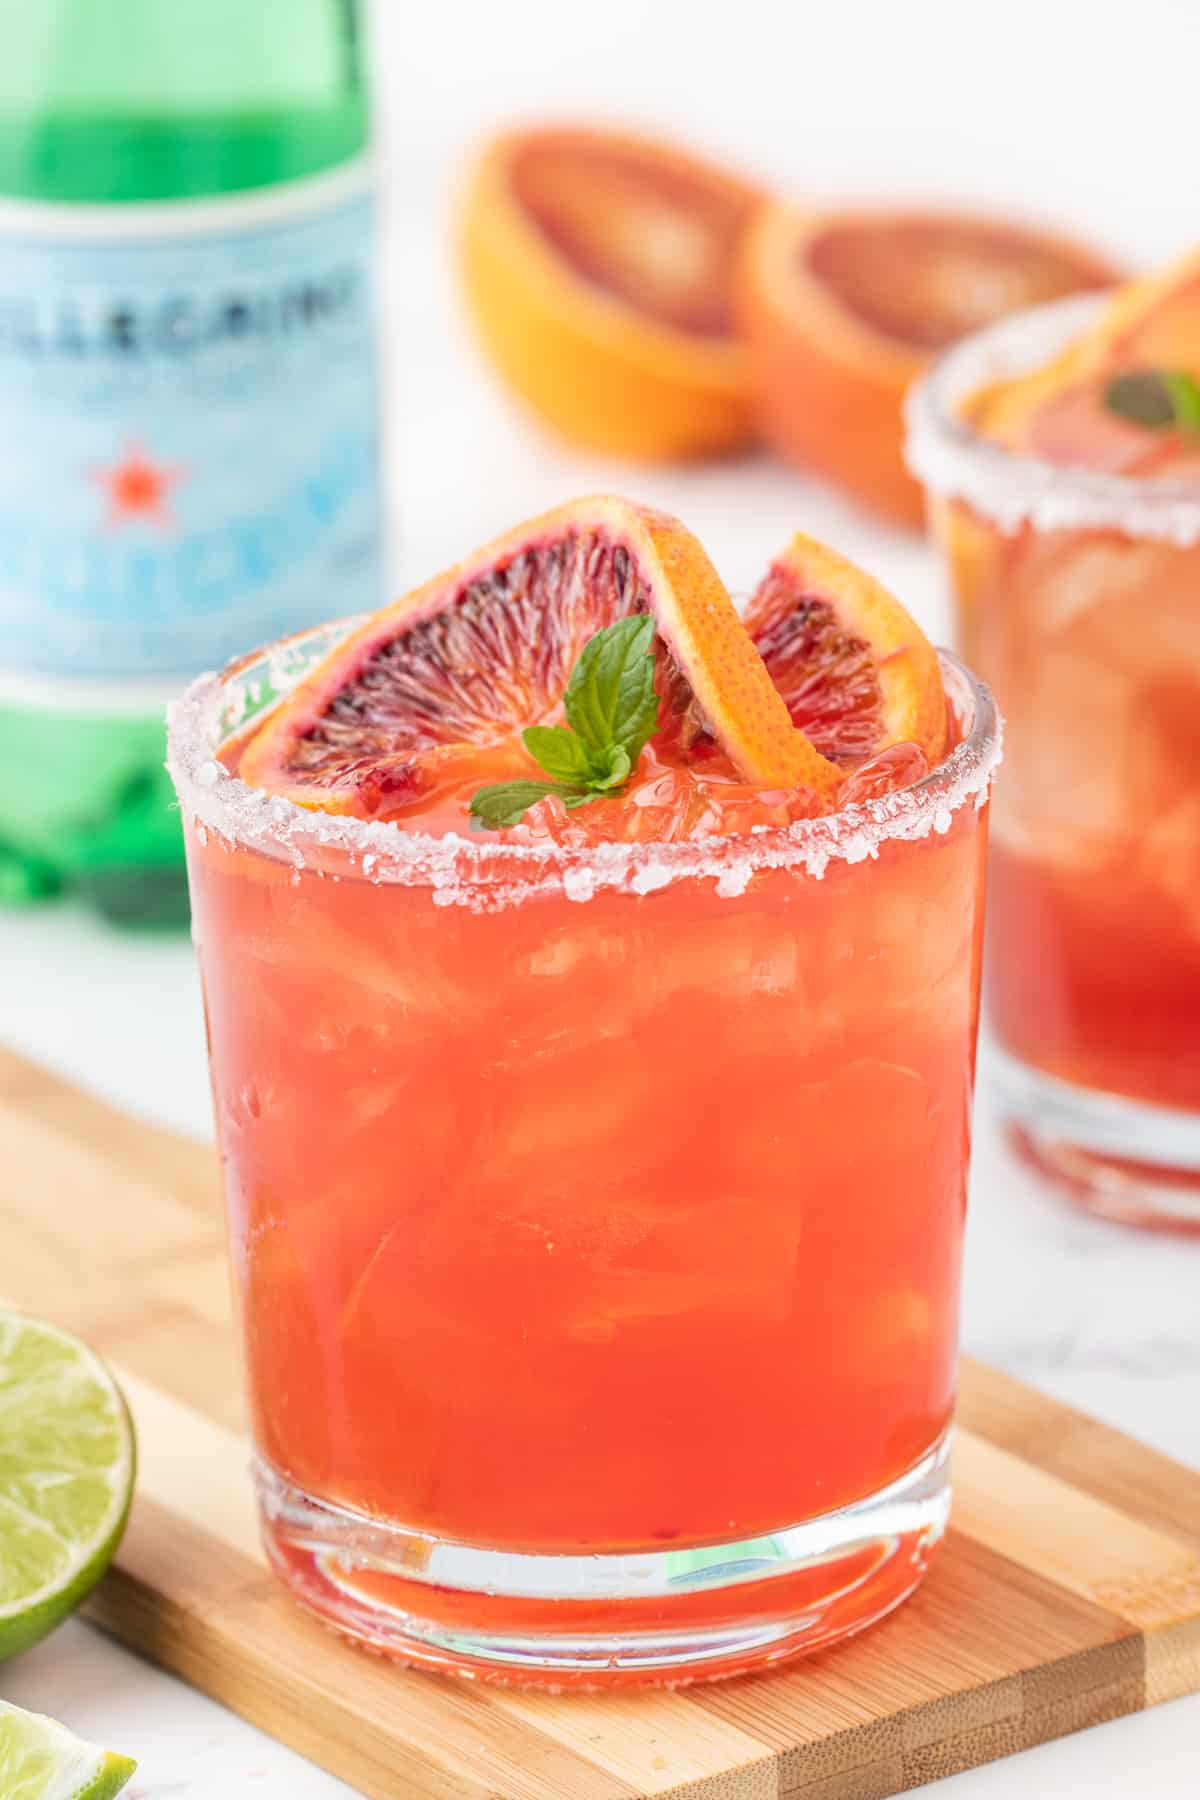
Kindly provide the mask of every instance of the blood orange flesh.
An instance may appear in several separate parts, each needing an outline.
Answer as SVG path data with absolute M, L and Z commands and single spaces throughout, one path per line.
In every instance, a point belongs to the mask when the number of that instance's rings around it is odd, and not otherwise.
M 809 269 L 849 312 L 875 332 L 921 352 L 933 352 L 1008 313 L 1089 288 L 1108 286 L 1114 277 L 1111 266 L 1077 246 L 1053 236 L 999 221 L 974 221 L 949 215 L 867 215 L 831 221 L 805 248 Z
M 528 135 L 513 153 L 510 176 L 517 199 L 551 246 L 587 283 L 669 328 L 703 336 L 732 336 L 731 266 L 758 197 L 753 189 L 730 174 L 660 145 L 612 135 L 566 130 Z
M 755 593 L 747 624 L 772 677 L 786 701 L 791 719 L 827 758 L 849 768 L 875 753 L 880 744 L 882 699 L 877 670 L 869 645 L 848 628 L 825 599 L 807 593 L 787 565 L 775 563 Z
M 517 723 L 542 720 L 557 707 L 578 652 L 592 632 L 632 612 L 647 610 L 648 595 L 626 548 L 589 534 L 531 545 L 500 567 L 487 568 L 467 582 L 451 607 L 422 610 L 402 629 L 368 640 L 326 693 L 323 687 L 305 730 L 296 732 L 288 750 L 288 765 L 299 785 L 340 786 L 360 762 L 371 765 L 392 757 L 414 757 L 441 745 L 493 745 Z

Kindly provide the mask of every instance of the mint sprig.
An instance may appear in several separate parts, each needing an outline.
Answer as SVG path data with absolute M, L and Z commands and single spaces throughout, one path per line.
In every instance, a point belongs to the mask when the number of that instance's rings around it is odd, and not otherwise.
M 1190 373 L 1164 370 L 1137 370 L 1116 375 L 1107 385 L 1104 398 L 1108 410 L 1128 422 L 1149 430 L 1179 429 L 1200 434 L 1200 383 Z
M 567 725 L 528 727 L 522 734 L 525 747 L 550 780 L 518 780 L 481 787 L 470 799 L 470 815 L 491 830 L 518 824 L 528 808 L 549 795 L 557 795 L 569 809 L 621 791 L 658 723 L 659 698 L 654 689 L 654 619 L 648 614 L 634 614 L 596 632 L 584 645 L 570 675 L 563 702 Z
M 1168 373 L 1164 378 L 1171 394 L 1176 424 L 1183 429 L 1200 433 L 1200 383 L 1190 373 Z

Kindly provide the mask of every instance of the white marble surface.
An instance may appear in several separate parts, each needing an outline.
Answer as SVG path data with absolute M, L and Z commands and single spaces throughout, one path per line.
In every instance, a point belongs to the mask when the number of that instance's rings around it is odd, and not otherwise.
M 942 194 L 1074 220 L 1131 257 L 1167 255 L 1196 230 L 1191 195 L 1170 178 L 1194 165 L 1194 87 L 1200 16 L 1186 0 L 1141 0 L 1135 32 L 1120 15 L 1070 0 L 1012 0 L 995 12 L 942 0 L 781 10 L 773 0 L 740 0 L 735 43 L 724 14 L 670 0 L 613 0 L 587 11 L 516 0 L 501 8 L 412 10 L 381 0 L 377 20 L 388 184 L 388 342 L 392 483 L 403 527 L 396 580 L 416 580 L 493 531 L 566 496 L 614 486 L 677 509 L 705 539 L 732 587 L 744 590 L 795 525 L 831 538 L 889 580 L 940 636 L 946 622 L 935 573 L 919 545 L 870 526 L 838 498 L 765 461 L 686 472 L 633 472 L 557 452 L 486 384 L 460 329 L 445 260 L 444 211 L 460 146 L 490 119 L 551 106 L 668 122 L 797 188 Z M 971 1350 L 1190 1463 L 1200 1466 L 1200 1247 L 1085 1221 L 1051 1200 L 999 1145 L 984 1085 L 978 1121 L 963 1337 Z M 120 1104 L 198 1135 L 209 1131 L 202 1028 L 190 947 L 182 940 L 115 937 L 72 905 L 0 918 L 0 1036 Z M 351 1790 L 78 1623 L 0 1671 L 0 1692 L 140 1757 L 130 1800 L 331 1800 Z M 942 1783 L 947 1800 L 1015 1800 L 1019 1794 L 1193 1800 L 1200 1790 L 1200 1697 L 1092 1731 Z

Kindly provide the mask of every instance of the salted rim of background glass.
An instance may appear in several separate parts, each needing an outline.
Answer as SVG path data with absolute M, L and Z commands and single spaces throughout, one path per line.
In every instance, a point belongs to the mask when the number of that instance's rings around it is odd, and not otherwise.
M 994 382 L 1030 372 L 1050 360 L 1095 319 L 1112 296 L 1088 294 L 1018 313 L 958 343 L 936 361 L 930 373 L 911 389 L 906 406 L 908 466 L 935 497 L 959 499 L 1011 536 L 1027 523 L 1040 532 L 1100 529 L 1188 548 L 1200 541 L 1200 477 L 1135 477 L 1049 463 L 1014 451 L 978 435 L 961 417 L 962 405 L 971 395 Z
M 248 785 L 216 760 L 216 753 L 249 717 L 261 716 L 359 621 L 350 619 L 311 629 L 233 662 L 223 673 L 201 676 L 168 710 L 168 765 L 183 807 L 202 844 L 210 830 L 227 842 L 324 875 L 431 888 L 434 903 L 492 910 L 538 893 L 555 892 L 580 902 L 605 889 L 647 895 L 683 877 L 713 878 L 720 897 L 737 898 L 758 870 L 789 867 L 819 879 L 831 860 L 855 863 L 875 856 L 885 841 L 918 839 L 948 831 L 954 815 L 969 799 L 982 808 L 1000 752 L 1000 725 L 990 693 L 951 654 L 939 651 L 948 693 L 965 733 L 949 756 L 917 784 L 823 817 L 735 836 L 630 844 L 610 842 L 584 848 L 491 841 L 480 836 L 422 833 L 391 823 L 313 812 Z

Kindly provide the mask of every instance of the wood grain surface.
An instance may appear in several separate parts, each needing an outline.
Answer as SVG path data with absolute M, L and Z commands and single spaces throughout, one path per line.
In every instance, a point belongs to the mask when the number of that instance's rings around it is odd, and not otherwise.
M 138 1498 L 118 1561 L 88 1607 L 96 1623 L 368 1794 L 460 1800 L 627 1800 L 664 1794 L 692 1800 L 874 1800 L 1200 1687 L 1200 1475 L 968 1358 L 963 1367 L 952 1530 L 927 1582 L 896 1615 L 849 1644 L 768 1675 L 686 1690 L 561 1698 L 411 1673 L 347 1648 L 298 1609 L 266 1570 L 258 1545 L 230 1315 L 216 1157 L 210 1149 L 121 1114 L 17 1056 L 0 1050 L 0 1296 L 83 1333 L 118 1369 L 136 1418 L 140 1455 Z

